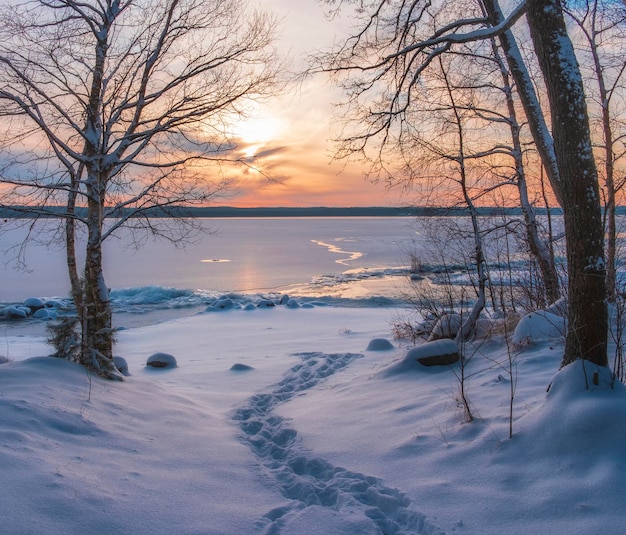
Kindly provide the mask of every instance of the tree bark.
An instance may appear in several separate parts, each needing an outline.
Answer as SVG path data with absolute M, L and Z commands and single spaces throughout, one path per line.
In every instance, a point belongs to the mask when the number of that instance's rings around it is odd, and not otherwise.
M 84 299 L 81 322 L 82 330 L 82 343 L 81 360 L 82 364 L 108 378 L 122 377 L 115 368 L 112 354 L 113 340 L 112 317 L 109 299 L 109 291 L 105 283 L 102 262 L 102 248 L 104 213 L 104 207 L 109 177 L 103 169 L 102 152 L 100 145 L 102 141 L 102 125 L 100 111 L 102 106 L 103 76 L 107 56 L 109 27 L 105 25 L 100 33 L 95 52 L 95 61 L 89 97 L 84 135 L 85 143 L 84 154 L 89 162 L 86 167 L 87 218 L 87 239 L 84 278 Z
M 84 366 L 97 372 L 107 378 L 122 378 L 113 363 L 112 349 L 113 345 L 112 313 L 110 308 L 109 291 L 105 283 L 102 262 L 102 245 L 104 184 L 106 183 L 94 172 L 87 182 L 88 202 L 88 236 L 86 250 L 84 281 L 85 294 L 84 299 L 83 314 L 81 319 L 82 333 L 82 341 L 81 362 Z
M 555 153 L 561 179 L 561 201 L 564 214 L 568 269 L 568 329 L 562 365 L 566 365 L 577 359 L 583 359 L 608 367 L 607 347 L 608 315 L 607 311 L 603 230 L 597 171 L 594 160 L 585 98 L 582 79 L 571 41 L 567 33 L 560 0 L 527 0 L 527 18 L 535 50 L 546 84 L 551 111 L 551 119 Z
M 82 281 L 78 273 L 78 265 L 76 257 L 76 223 L 75 219 L 76 211 L 76 202 L 78 194 L 78 180 L 74 174 L 71 179 L 71 189 L 68 195 L 65 224 L 66 260 L 70 282 L 72 296 L 76 310 L 77 318 L 82 318 L 84 311 L 83 307 L 84 299 Z

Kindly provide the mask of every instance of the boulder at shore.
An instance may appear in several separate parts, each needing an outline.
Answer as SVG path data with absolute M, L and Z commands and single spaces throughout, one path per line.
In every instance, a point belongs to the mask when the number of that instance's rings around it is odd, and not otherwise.
M 425 366 L 435 366 L 450 365 L 456 363 L 460 357 L 459 347 L 455 341 L 448 339 L 442 339 L 429 342 L 423 344 L 415 347 L 408 351 L 405 360 L 415 360 Z

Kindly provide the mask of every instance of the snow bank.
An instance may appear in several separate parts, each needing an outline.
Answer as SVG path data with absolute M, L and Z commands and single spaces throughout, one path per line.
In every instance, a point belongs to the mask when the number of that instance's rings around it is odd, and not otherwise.
M 131 376 L 122 384 L 88 376 L 78 365 L 52 358 L 27 358 L 51 352 L 42 338 L 6 336 L 9 363 L 0 365 L 0 463 L 4 470 L 0 493 L 4 533 L 88 534 L 147 533 L 156 535 L 227 534 L 437 534 L 494 535 L 620 533 L 624 523 L 623 504 L 626 497 L 626 467 L 622 448 L 626 440 L 626 393 L 604 370 L 575 363 L 557 373 L 562 350 L 557 341 L 539 342 L 513 355 L 514 374 L 506 373 L 510 355 L 501 339 L 467 344 L 465 391 L 476 418 L 467 424 L 458 403 L 458 365 L 424 368 L 418 373 L 399 367 L 409 349 L 399 344 L 385 351 L 364 350 L 373 339 L 388 339 L 394 312 L 383 309 L 320 307 L 290 309 L 281 305 L 252 312 L 233 309 L 120 331 L 116 353 L 126 360 Z M 146 357 L 157 351 L 175 354 L 179 366 L 162 374 L 145 369 Z M 511 386 L 514 390 L 513 439 L 508 439 Z

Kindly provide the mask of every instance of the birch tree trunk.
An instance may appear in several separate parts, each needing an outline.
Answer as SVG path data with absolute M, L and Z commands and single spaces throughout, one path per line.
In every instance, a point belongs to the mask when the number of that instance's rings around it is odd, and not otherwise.
M 109 297 L 109 290 L 105 283 L 102 260 L 103 217 L 106 182 L 97 173 L 92 173 L 87 182 L 88 204 L 87 225 L 88 231 L 85 265 L 84 282 L 84 300 L 81 320 L 82 332 L 82 340 L 81 363 L 89 369 L 94 369 L 107 378 L 123 379 L 114 366 L 112 353 L 113 341 L 112 316 Z
M 106 22 L 98 34 L 95 50 L 95 59 L 89 96 L 85 129 L 85 144 L 84 153 L 86 157 L 87 236 L 84 281 L 84 300 L 81 320 L 82 332 L 82 346 L 81 357 L 83 365 L 92 369 L 109 378 L 122 377 L 114 367 L 112 355 L 113 340 L 112 317 L 109 299 L 109 291 L 105 283 L 102 260 L 102 248 L 104 213 L 108 182 L 109 178 L 103 168 L 102 140 L 103 132 L 101 111 L 103 107 L 104 73 L 107 56 L 110 22 Z

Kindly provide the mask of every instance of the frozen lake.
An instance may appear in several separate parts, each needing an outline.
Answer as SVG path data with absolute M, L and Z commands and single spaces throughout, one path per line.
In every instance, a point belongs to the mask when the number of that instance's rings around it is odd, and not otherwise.
M 105 276 L 107 284 L 113 291 L 142 287 L 171 288 L 213 293 L 235 292 L 240 293 L 289 292 L 312 295 L 317 291 L 328 293 L 332 287 L 349 282 L 364 272 L 377 277 L 396 274 L 410 264 L 409 255 L 418 239 L 414 218 L 397 217 L 383 218 L 339 217 L 335 218 L 232 218 L 200 220 L 204 228 L 212 233 L 198 235 L 194 241 L 181 249 L 166 241 L 149 239 L 135 250 L 129 235 L 109 239 L 105 244 Z M 66 297 L 69 292 L 63 249 L 57 244 L 48 244 L 55 222 L 49 221 L 45 232 L 37 234 L 37 240 L 29 243 L 25 252 L 26 270 L 17 268 L 14 258 L 27 233 L 27 228 L 9 230 L 0 235 L 0 249 L 2 256 L 0 302 L 18 302 L 30 296 L 49 297 Z
M 304 301 L 362 307 L 406 307 L 410 302 L 448 299 L 452 293 L 464 301 L 473 298 L 474 250 L 468 217 L 299 217 L 194 219 L 205 230 L 183 248 L 168 241 L 149 238 L 140 242 L 127 230 L 105 242 L 105 279 L 110 291 L 115 325 L 129 327 L 200 311 L 225 296 L 242 306 L 264 297 L 276 299 L 286 294 Z M 58 221 L 48 220 L 45 229 L 37 228 L 26 242 L 22 269 L 17 269 L 16 256 L 29 232 L 28 221 L 3 221 L 0 236 L 1 266 L 0 306 L 21 303 L 28 297 L 68 300 L 69 286 L 62 245 L 52 239 L 59 234 Z M 485 241 L 492 285 L 503 293 L 510 285 L 528 285 L 529 264 L 516 239 L 503 240 L 502 223 L 494 217 L 484 217 Z M 411 259 L 419 259 L 420 276 L 410 278 Z M 9 228 L 17 223 L 23 224 L 21 228 Z

